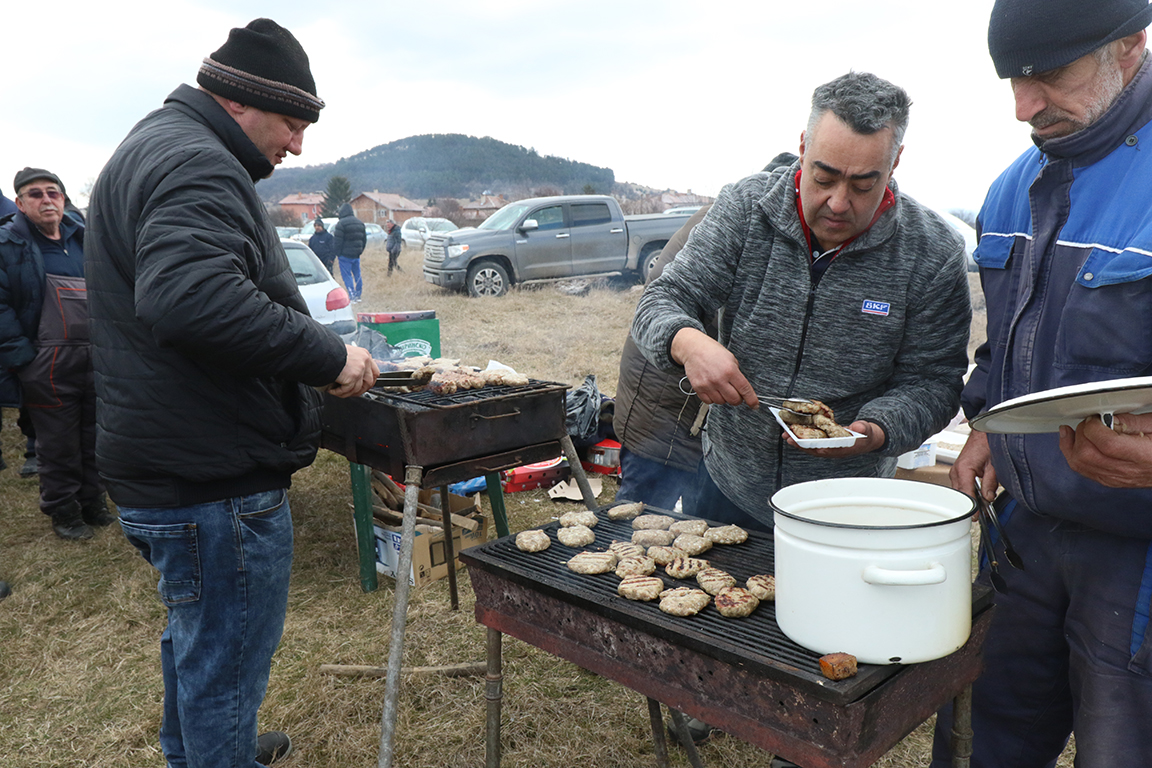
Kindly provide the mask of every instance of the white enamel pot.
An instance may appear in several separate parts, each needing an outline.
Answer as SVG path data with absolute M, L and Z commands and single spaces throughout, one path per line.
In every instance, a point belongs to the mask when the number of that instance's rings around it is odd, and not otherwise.
M 916 663 L 939 658 L 956 651 L 967 641 L 971 626 L 971 518 L 976 504 L 972 498 L 945 487 L 919 482 L 882 478 L 846 478 L 814 481 L 786 487 L 773 495 L 777 621 L 782 631 L 797 644 L 822 654 L 844 651 L 869 664 Z

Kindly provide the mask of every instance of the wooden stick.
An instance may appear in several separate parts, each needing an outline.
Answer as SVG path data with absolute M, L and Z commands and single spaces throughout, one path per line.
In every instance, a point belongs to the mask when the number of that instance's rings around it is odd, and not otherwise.
M 442 675 L 450 677 L 477 676 L 486 674 L 486 664 L 482 662 L 437 666 L 413 667 L 403 667 L 400 672 L 405 675 L 416 676 Z M 319 673 L 345 677 L 385 677 L 387 673 L 387 667 L 350 665 L 321 664 Z
M 389 497 L 384 499 L 385 503 L 391 508 L 399 511 L 403 510 L 404 494 L 389 476 L 378 470 L 372 470 L 373 489 L 379 489 L 382 496 L 386 494 L 392 499 L 397 500 L 397 504 L 390 503 Z M 475 532 L 479 527 L 479 521 L 451 513 L 450 519 L 453 525 Z M 441 510 L 429 505 L 418 502 L 417 507 L 422 516 L 438 522 L 442 522 L 442 514 Z

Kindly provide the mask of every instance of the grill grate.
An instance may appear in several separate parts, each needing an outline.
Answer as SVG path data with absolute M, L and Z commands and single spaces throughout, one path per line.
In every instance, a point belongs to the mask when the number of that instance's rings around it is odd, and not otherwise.
M 859 676 L 838 682 L 827 680 L 820 671 L 818 654 L 801 647 L 786 637 L 777 625 L 774 602 L 764 602 L 748 617 L 734 620 L 721 616 L 711 604 L 696 616 L 685 618 L 671 616 L 660 611 L 656 601 L 646 603 L 627 600 L 616 593 L 620 579 L 613 573 L 594 575 L 575 574 L 565 564 L 578 550 L 560 544 L 555 535 L 558 521 L 540 527 L 549 533 L 552 544 L 541 553 L 524 553 L 516 547 L 513 535 L 462 551 L 461 558 L 510 578 L 520 584 L 570 602 L 581 604 L 624 624 L 672 640 L 701 653 L 729 662 L 755 665 L 774 676 L 800 678 L 810 686 L 836 689 L 845 694 L 866 690 L 894 674 L 902 667 L 861 665 Z M 771 534 L 751 531 L 746 542 L 739 545 L 717 545 L 699 556 L 732 575 L 742 587 L 750 575 L 774 572 L 774 542 Z M 584 550 L 605 551 L 614 540 L 629 541 L 632 533 L 631 522 L 607 520 L 607 506 L 599 509 L 595 542 Z M 695 580 L 675 580 L 658 567 L 656 573 L 668 586 L 698 586 Z M 649 510 L 685 519 L 673 513 L 653 509 Z
M 376 387 L 364 395 L 366 398 L 398 407 L 411 409 L 415 407 L 436 408 L 448 408 L 480 402 L 493 402 L 551 392 L 559 389 L 568 390 L 568 385 L 553 382 L 530 380 L 527 385 L 512 386 L 508 385 L 491 385 L 478 389 L 462 390 L 449 394 L 438 394 L 426 389 L 403 393 L 384 391 Z

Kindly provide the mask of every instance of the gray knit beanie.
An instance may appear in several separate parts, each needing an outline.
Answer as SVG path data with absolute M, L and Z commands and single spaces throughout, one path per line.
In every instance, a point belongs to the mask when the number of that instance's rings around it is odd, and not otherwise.
M 1152 22 L 1152 6 L 1145 0 L 996 0 L 989 23 L 988 40 L 990 54 L 1000 78 L 1025 77 L 1062 67 L 1108 43 L 1143 30 Z
M 310 70 L 308 56 L 291 32 L 270 19 L 260 18 L 249 23 L 246 27 L 232 29 L 225 44 L 202 62 L 196 81 L 209 92 L 248 106 L 309 121 L 315 124 L 325 103 L 316 96 L 316 87 Z

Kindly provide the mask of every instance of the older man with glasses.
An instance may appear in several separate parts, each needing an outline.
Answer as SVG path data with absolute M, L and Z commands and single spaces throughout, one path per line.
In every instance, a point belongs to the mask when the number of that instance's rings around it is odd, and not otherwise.
M 40 168 L 25 168 L 14 176 L 17 212 L 0 227 L 0 268 L 5 278 L 0 285 L 0 377 L 17 377 L 37 436 L 41 510 L 51 518 L 54 532 L 64 539 L 87 539 L 93 536 L 93 526 L 105 526 L 113 522 L 95 466 L 95 393 L 87 327 L 87 303 L 84 277 L 83 224 L 65 213 L 65 186 L 55 174 Z M 12 382 L 0 380 L 0 393 Z

